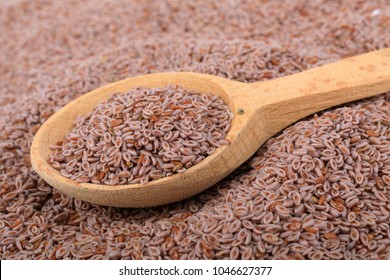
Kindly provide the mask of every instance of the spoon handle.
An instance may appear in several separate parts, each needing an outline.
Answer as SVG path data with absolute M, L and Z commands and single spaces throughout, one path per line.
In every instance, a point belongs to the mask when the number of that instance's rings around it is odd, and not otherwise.
M 344 59 L 334 63 L 270 81 L 254 83 L 249 86 L 251 96 L 259 96 L 260 102 L 267 105 L 261 107 L 261 113 L 257 114 L 259 122 L 264 123 L 263 132 L 272 135 L 292 123 L 304 117 L 327 108 L 348 102 L 376 95 L 390 90 L 390 48 L 388 48 L 361 55 Z

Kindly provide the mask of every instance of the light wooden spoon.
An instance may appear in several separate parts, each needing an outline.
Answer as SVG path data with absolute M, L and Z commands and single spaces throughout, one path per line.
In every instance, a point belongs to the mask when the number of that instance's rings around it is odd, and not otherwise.
M 34 170 L 50 185 L 73 197 L 96 204 L 123 207 L 143 207 L 161 205 L 181 200 L 201 192 L 221 180 L 254 154 L 265 141 L 285 127 L 304 117 L 329 107 L 390 91 L 390 49 L 384 49 L 362 55 L 345 59 L 331 64 L 292 75 L 268 81 L 249 84 L 233 81 L 210 75 L 195 73 L 159 73 L 131 78 L 110 84 L 94 90 L 71 102 L 48 119 L 36 134 L 31 147 L 31 160 Z M 50 152 L 49 146 L 64 138 L 66 132 L 70 130 L 77 115 L 84 115 L 93 110 L 96 105 L 109 97 L 113 92 L 125 92 L 129 89 L 139 86 L 154 88 L 168 85 L 175 84 L 199 92 L 208 92 L 221 96 L 235 114 L 227 138 L 231 140 L 231 144 L 219 147 L 212 155 L 180 174 L 149 182 L 144 185 L 136 184 L 111 186 L 76 182 L 64 177 L 47 163 L 46 159 Z

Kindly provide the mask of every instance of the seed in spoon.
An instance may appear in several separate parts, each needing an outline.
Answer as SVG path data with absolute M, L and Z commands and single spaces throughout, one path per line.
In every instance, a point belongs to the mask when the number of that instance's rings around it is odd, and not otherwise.
M 74 123 L 75 127 L 67 133 L 64 140 L 51 147 L 53 151 L 46 160 L 64 176 L 81 183 L 89 183 L 111 185 L 144 183 L 183 172 L 190 167 L 198 163 L 211 154 L 220 146 L 230 144 L 229 140 L 225 138 L 230 126 L 233 115 L 229 108 L 220 97 L 209 94 L 202 94 L 173 85 L 167 87 L 151 89 L 142 87 L 131 89 L 125 94 L 115 93 L 106 101 L 99 103 L 95 109 L 86 116 L 79 116 Z M 54 160 L 61 157 L 61 162 Z

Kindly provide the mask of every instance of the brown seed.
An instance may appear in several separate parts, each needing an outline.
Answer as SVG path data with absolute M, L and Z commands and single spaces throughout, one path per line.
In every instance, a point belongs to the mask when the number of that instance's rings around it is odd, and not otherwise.
M 111 121 L 110 124 L 111 127 L 115 127 L 120 125 L 121 123 L 122 125 L 122 119 L 115 119 Z
M 323 236 L 327 239 L 338 239 L 337 235 L 333 233 L 325 233 Z
M 380 134 L 372 130 L 368 130 L 366 131 L 367 135 L 371 136 L 378 137 Z
M 324 202 L 326 198 L 326 195 L 323 195 L 319 198 L 318 203 L 320 205 L 322 205 Z
M 318 228 L 312 227 L 308 227 L 303 229 L 307 232 L 314 233 L 316 233 L 320 230 Z
M 330 203 L 330 205 L 336 209 L 336 210 L 341 211 L 345 208 L 344 204 L 338 201 L 332 200 Z
M 301 225 L 303 225 L 299 222 L 295 222 L 293 223 L 289 226 L 289 230 L 293 231 L 297 231 L 301 229 Z

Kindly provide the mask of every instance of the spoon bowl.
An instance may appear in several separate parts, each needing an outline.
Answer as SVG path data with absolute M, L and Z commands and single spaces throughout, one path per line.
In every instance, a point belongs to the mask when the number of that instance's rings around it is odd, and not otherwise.
M 101 205 L 123 207 L 146 207 L 166 204 L 190 197 L 205 190 L 225 177 L 253 155 L 266 140 L 287 126 L 304 117 L 324 109 L 352 101 L 390 91 L 390 49 L 385 49 L 350 58 L 292 75 L 268 81 L 248 84 L 229 80 L 220 77 L 204 74 L 184 72 L 151 74 L 122 80 L 96 89 L 72 101 L 50 117 L 41 127 L 34 138 L 31 149 L 31 161 L 33 169 L 50 185 L 71 196 L 85 201 Z M 113 92 L 125 92 L 138 86 L 150 88 L 167 86 L 173 84 L 201 93 L 206 92 L 220 96 L 230 108 L 234 114 L 230 129 L 226 137 L 232 143 L 220 147 L 211 155 L 182 173 L 141 184 L 119 185 L 100 185 L 88 183 L 79 183 L 64 177 L 45 160 L 52 151 L 48 148 L 64 138 L 66 133 L 73 128 L 73 123 L 78 115 L 85 115 L 90 112 L 101 102 L 107 100 Z

